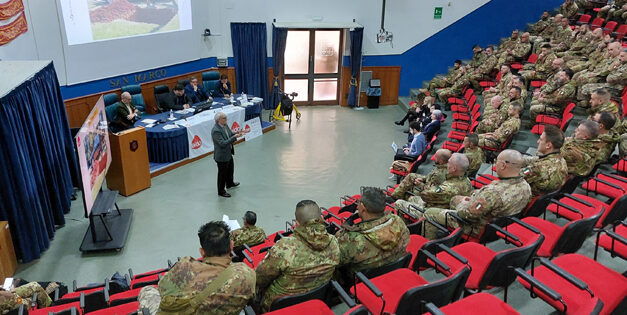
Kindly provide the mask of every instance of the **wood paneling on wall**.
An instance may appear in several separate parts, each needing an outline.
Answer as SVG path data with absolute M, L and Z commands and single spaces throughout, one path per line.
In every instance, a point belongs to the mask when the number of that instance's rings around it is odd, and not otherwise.
M 235 76 L 235 71 L 233 67 L 228 68 L 212 68 L 170 77 L 163 79 L 141 83 L 143 97 L 146 104 L 146 111 L 151 114 L 156 112 L 153 110 L 156 106 L 153 89 L 157 85 L 167 84 L 171 90 L 179 80 L 187 79 L 194 75 L 198 80 L 202 80 L 202 72 L 216 70 L 223 74 L 228 75 L 234 92 L 237 91 Z M 99 98 L 102 95 L 114 92 L 119 96 L 121 93 L 121 89 L 115 89 L 99 93 L 68 99 L 64 101 L 70 127 L 73 128 L 80 127 Z
M 372 66 L 367 67 L 362 67 L 362 71 L 373 71 L 372 78 L 375 79 L 379 79 L 381 84 L 382 94 L 380 98 L 380 105 L 394 105 L 398 104 L 398 100 L 401 66 L 382 66 L 378 67 Z M 350 67 L 343 67 L 342 69 L 340 99 L 340 105 L 347 106 L 347 97 L 349 92 L 351 75 L 350 74 Z M 360 92 L 359 106 L 367 106 L 367 97 L 365 92 Z M 356 84 L 359 88 L 359 77 Z

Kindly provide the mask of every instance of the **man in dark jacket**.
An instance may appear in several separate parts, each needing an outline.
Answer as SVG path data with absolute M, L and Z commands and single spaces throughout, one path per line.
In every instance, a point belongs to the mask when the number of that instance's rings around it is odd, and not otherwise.
M 186 109 L 190 108 L 190 104 L 192 104 L 192 100 L 185 94 L 185 89 L 181 84 L 177 84 L 174 88 L 170 94 L 169 94 L 161 100 L 161 107 L 165 110 L 179 110 Z
M 227 125 L 227 117 L 223 112 L 219 112 L 214 116 L 215 124 L 212 130 L 212 138 L 214 146 L 214 153 L 213 155 L 218 167 L 218 176 L 217 181 L 218 195 L 228 198 L 232 196 L 226 191 L 226 188 L 238 187 L 239 183 L 233 181 L 234 165 L 232 156 L 234 153 L 233 143 L 246 132 L 242 130 L 234 134 Z

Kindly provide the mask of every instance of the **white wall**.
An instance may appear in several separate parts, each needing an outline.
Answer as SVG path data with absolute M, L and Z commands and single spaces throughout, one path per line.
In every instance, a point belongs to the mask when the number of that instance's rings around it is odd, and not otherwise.
M 310 22 L 316 19 L 326 23 L 345 23 L 354 20 L 364 26 L 364 55 L 401 54 L 430 36 L 491 0 L 387 0 L 385 29 L 394 33 L 393 48 L 389 43 L 377 44 L 375 38 L 380 26 L 382 0 L 266 0 L 192 0 L 193 12 L 193 30 L 185 31 L 67 46 L 62 25 L 60 7 L 56 1 L 44 0 L 24 0 L 29 26 L 28 32 L 4 46 L 0 46 L 0 59 L 9 60 L 50 59 L 54 61 L 61 85 L 66 85 L 95 80 L 210 57 L 232 56 L 230 36 L 230 22 L 266 22 L 268 26 L 268 55 L 271 56 L 271 24 L 274 18 L 279 22 Z M 433 20 L 433 12 L 436 6 L 444 7 L 442 20 Z M 222 35 L 203 39 L 201 34 L 205 28 Z

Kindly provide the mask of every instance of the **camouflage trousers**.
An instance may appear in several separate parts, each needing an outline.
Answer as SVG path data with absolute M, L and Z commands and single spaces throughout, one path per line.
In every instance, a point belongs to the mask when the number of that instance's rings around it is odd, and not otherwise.
M 446 80 L 445 82 L 444 77 L 434 77 L 430 82 L 427 89 L 433 97 L 435 94 L 435 89 L 440 88 L 445 88 L 449 86 L 450 85 Z
M 579 59 L 575 59 L 567 62 L 566 63 L 567 68 L 570 68 L 574 73 L 578 73 L 582 71 L 587 69 L 588 65 L 588 63 L 584 60 Z
M 0 291 L 0 314 L 4 314 L 13 309 L 17 308 L 23 304 L 28 309 L 32 303 L 32 299 L 35 293 L 37 293 L 37 303 L 40 308 L 51 306 L 52 301 L 47 292 L 36 282 L 31 282 L 15 289 L 11 292 L 7 291 Z
M 405 177 L 391 195 L 394 198 L 402 200 L 406 200 L 406 194 L 411 191 L 415 188 L 421 189 L 423 184 L 417 185 L 415 183 L 415 181 L 420 178 L 424 179 L 425 177 L 423 175 L 415 173 L 410 173 Z
M 547 76 L 545 73 L 540 72 L 533 70 L 521 70 L 518 75 L 522 76 L 525 80 L 525 81 L 536 80 L 546 80 Z
M 416 216 L 418 218 L 424 218 L 432 221 L 444 226 L 454 229 L 458 228 L 459 226 L 458 222 L 450 216 L 447 218 L 446 212 L 455 212 L 455 210 L 450 210 L 438 208 L 427 208 L 424 213 L 417 211 Z M 439 231 L 434 225 L 427 222 L 423 224 L 424 237 L 430 240 L 434 240 L 440 238 Z
M 462 89 L 458 89 L 454 87 L 449 87 L 451 88 L 444 88 L 440 90 L 437 92 L 438 98 L 441 104 L 447 104 L 448 102 L 448 98 L 454 96 L 461 94 Z
M 412 196 L 405 200 L 398 200 L 394 203 L 394 207 L 398 210 L 403 212 L 408 213 L 416 217 L 416 218 L 420 218 L 423 213 L 415 208 L 417 207 L 423 209 L 425 205 L 425 203 L 420 196 Z M 406 225 L 414 222 L 408 220 L 405 216 L 399 216 L 405 221 Z
M 158 312 L 161 299 L 160 293 L 159 293 L 158 289 L 152 286 L 146 286 L 142 288 L 138 296 L 138 300 L 140 309 L 144 308 L 148 309 L 151 315 L 155 315 Z
M 601 79 L 596 73 L 586 70 L 582 70 L 584 71 L 579 72 L 574 75 L 572 79 L 575 83 L 577 87 L 581 87 L 589 83 L 598 83 Z
M 549 106 L 542 104 L 535 104 L 530 107 L 530 120 L 535 123 L 536 118 L 538 115 L 547 114 L 557 114 L 557 115 L 561 114 L 562 110 L 561 108 L 553 106 Z
M 497 123 L 487 118 L 483 120 L 477 125 L 475 132 L 475 133 L 480 134 L 485 133 L 492 132 L 498 128 L 498 124 Z
M 620 136 L 619 149 L 619 157 L 622 158 L 627 158 L 627 133 L 625 133 Z
M 490 137 L 487 137 L 483 134 L 479 134 L 479 141 L 478 145 L 481 147 L 487 147 L 495 149 L 499 149 L 501 145 L 501 142 L 497 141 L 497 140 Z

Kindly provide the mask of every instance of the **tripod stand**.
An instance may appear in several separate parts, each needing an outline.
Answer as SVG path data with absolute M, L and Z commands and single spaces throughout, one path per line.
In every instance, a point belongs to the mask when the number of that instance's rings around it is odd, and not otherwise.
M 272 116 L 273 121 L 274 120 L 287 121 L 289 124 L 288 128 L 291 128 L 292 117 L 292 113 L 295 112 L 296 114 L 296 119 L 299 120 L 301 115 L 297 108 L 293 103 L 294 98 L 299 94 L 295 92 L 288 94 L 284 93 L 280 90 L 281 95 L 281 100 L 279 103 Z

